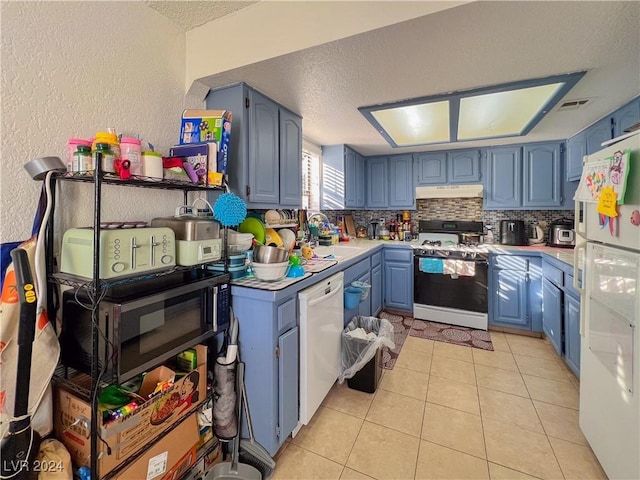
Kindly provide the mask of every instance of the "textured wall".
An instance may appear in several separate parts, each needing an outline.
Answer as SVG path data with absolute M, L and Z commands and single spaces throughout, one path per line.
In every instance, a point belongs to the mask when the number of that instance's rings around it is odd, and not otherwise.
M 184 96 L 185 68 L 185 35 L 160 14 L 138 2 L 1 2 L 1 54 L 2 128 L 0 160 L 0 242 L 19 240 L 29 236 L 41 184 L 29 178 L 22 166 L 30 159 L 42 156 L 55 155 L 65 159 L 67 139 L 71 137 L 91 137 L 96 131 L 112 127 L 125 134 L 140 137 L 152 143 L 163 153 L 178 139 L 182 108 L 196 106 Z M 171 214 L 175 206 L 183 202 L 181 193 L 158 190 L 106 187 L 104 193 L 103 220 L 149 220 L 154 216 Z M 89 185 L 64 182 L 62 199 L 57 212 L 64 226 L 90 225 L 92 221 L 92 190 Z

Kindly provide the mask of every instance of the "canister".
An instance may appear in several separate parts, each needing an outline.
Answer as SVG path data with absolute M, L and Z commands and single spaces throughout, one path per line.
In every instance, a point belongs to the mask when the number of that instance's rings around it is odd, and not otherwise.
M 123 137 L 120 142 L 121 159 L 130 161 L 129 171 L 133 175 L 142 175 L 141 154 L 141 142 L 139 139 L 131 137 Z
M 87 145 L 78 145 L 77 149 L 73 156 L 72 172 L 81 172 L 92 173 L 94 169 L 93 163 L 93 159 L 91 151 L 91 147 Z
M 67 143 L 68 150 L 67 159 L 67 171 L 72 172 L 78 170 L 74 170 L 74 155 L 77 150 L 77 147 L 81 145 L 91 147 L 91 141 L 89 140 L 77 138 L 70 138 Z
M 104 173 L 116 173 L 115 164 L 114 165 L 115 158 L 114 154 L 109 145 L 105 143 L 96 143 L 93 152 L 94 162 L 93 160 L 94 167 L 97 163 L 97 154 L 100 153 L 102 158 L 101 163 L 101 168 Z
M 95 150 L 97 143 L 103 143 L 108 144 L 115 158 L 120 158 L 121 155 L 119 139 L 117 134 L 109 132 L 97 132 L 96 136 L 93 140 L 92 148 Z
M 151 151 L 142 152 L 142 175 L 147 177 L 159 179 L 163 179 L 163 170 L 162 157 L 160 153 Z

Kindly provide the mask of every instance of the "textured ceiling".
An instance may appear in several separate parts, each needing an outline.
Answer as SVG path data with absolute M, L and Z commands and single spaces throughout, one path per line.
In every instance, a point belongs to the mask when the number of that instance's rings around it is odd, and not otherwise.
M 186 31 L 197 27 L 211 21 L 239 10 L 258 2 L 241 0 L 223 1 L 216 0 L 204 1 L 164 1 L 146 0 L 143 2 L 166 17 L 179 27 Z
M 392 149 L 358 111 L 357 107 L 584 70 L 588 73 L 566 96 L 565 100 L 585 97 L 593 99 L 584 109 L 560 112 L 554 110 L 524 138 L 454 144 L 453 148 L 568 138 L 640 93 L 640 2 L 515 2 L 476 2 L 274 58 L 202 79 L 211 88 L 241 81 L 246 82 L 302 116 L 304 135 L 321 145 L 347 143 L 364 155 L 443 149 L 443 145 L 402 149 Z

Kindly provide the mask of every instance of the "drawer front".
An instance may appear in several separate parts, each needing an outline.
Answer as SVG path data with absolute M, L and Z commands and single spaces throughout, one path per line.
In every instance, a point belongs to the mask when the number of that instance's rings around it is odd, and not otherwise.
M 493 266 L 501 269 L 510 270 L 514 270 L 527 271 L 530 263 L 528 258 L 526 257 L 510 255 L 497 255 L 494 257 L 494 262 Z
M 279 333 L 285 331 L 295 326 L 297 321 L 297 313 L 296 296 L 288 300 L 277 306 L 278 329 Z
M 375 253 L 371 256 L 371 266 L 372 268 L 376 266 L 381 264 L 382 260 L 382 251 Z
M 565 290 L 564 288 L 566 294 L 567 293 L 579 299 L 580 295 L 580 293 L 575 289 L 573 285 L 574 277 L 571 275 L 567 273 L 566 275 L 565 273 L 565 285 L 564 283 Z
M 413 250 L 411 249 L 390 248 L 384 250 L 385 262 L 389 261 L 402 262 L 408 263 L 412 262 L 413 254 Z
M 560 287 L 564 286 L 563 277 L 564 279 L 564 273 L 563 271 L 547 262 L 543 261 L 542 265 L 543 275 L 544 277 L 556 285 Z

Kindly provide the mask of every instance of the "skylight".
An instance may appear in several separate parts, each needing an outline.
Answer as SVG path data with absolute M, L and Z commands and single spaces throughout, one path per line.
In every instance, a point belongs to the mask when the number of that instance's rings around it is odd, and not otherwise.
M 580 72 L 556 76 L 421 98 L 388 104 L 358 108 L 361 112 L 393 147 L 402 147 L 441 143 L 447 143 L 525 135 L 551 110 L 582 77 L 587 72 Z

